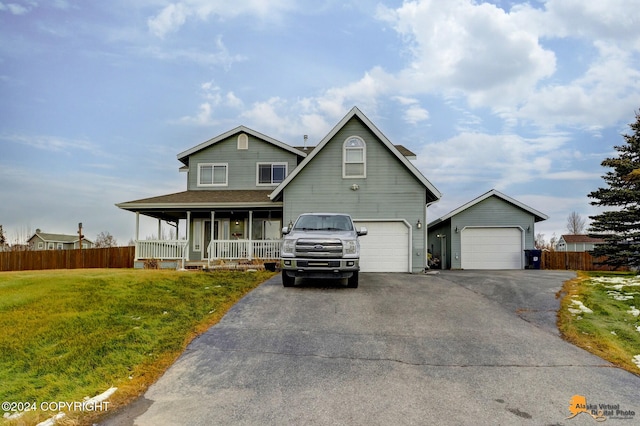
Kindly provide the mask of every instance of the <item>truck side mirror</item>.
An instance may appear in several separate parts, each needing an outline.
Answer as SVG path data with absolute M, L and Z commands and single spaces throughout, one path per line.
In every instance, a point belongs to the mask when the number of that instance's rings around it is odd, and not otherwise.
M 368 232 L 366 227 L 362 227 L 357 231 L 357 235 L 360 236 L 368 235 L 367 234 Z
M 286 226 L 282 228 L 282 233 L 283 235 L 287 235 L 290 231 L 289 232 L 289 228 L 290 227 Z

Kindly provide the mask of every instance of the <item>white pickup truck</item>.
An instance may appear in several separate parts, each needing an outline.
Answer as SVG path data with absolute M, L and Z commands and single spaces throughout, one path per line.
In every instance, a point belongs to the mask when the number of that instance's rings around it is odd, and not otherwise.
M 321 278 L 334 278 L 347 279 L 347 286 L 351 288 L 358 288 L 360 247 L 358 237 L 367 234 L 367 229 L 363 227 L 357 231 L 350 215 L 337 213 L 306 213 L 299 216 L 293 226 L 282 228 L 283 240 L 281 252 L 281 259 L 282 281 L 284 287 L 294 286 L 296 277 Z

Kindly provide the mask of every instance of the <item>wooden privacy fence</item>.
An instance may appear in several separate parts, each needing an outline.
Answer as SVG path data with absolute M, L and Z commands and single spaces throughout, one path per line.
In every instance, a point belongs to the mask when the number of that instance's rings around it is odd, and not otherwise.
M 603 261 L 604 257 L 595 258 L 588 252 L 570 252 L 558 251 L 552 252 L 543 250 L 541 260 L 541 269 L 570 270 L 597 271 L 610 271 L 614 269 L 606 265 L 597 265 L 597 261 Z
M 22 251 L 0 252 L 0 271 L 13 271 L 59 269 L 105 268 L 133 268 L 134 264 L 135 246 L 100 248 L 83 249 L 61 250 Z

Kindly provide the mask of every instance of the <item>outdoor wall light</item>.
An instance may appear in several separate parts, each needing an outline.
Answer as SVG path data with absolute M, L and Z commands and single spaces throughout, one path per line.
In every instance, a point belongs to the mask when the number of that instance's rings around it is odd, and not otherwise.
M 350 190 L 357 191 L 359 189 L 359 185 L 354 183 L 355 184 L 352 184 L 350 188 L 352 189 Z
M 239 221 L 237 219 L 235 222 L 235 225 L 239 225 Z
M 456 225 L 455 232 L 458 233 L 459 232 L 458 228 Z
M 416 226 L 417 226 L 417 229 L 421 229 L 422 228 L 422 224 L 420 220 L 418 219 Z

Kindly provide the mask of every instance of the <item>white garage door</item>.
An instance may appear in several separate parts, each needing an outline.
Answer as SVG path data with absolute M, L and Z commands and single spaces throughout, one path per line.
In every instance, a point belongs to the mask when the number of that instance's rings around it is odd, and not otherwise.
M 409 231 L 404 222 L 392 221 L 387 222 L 381 221 L 354 221 L 357 228 L 364 226 L 368 229 L 368 234 L 360 238 L 361 251 L 360 266 L 362 272 L 409 272 Z
M 523 255 L 522 238 L 522 232 L 520 228 L 466 228 L 462 230 L 461 239 L 461 267 L 464 269 L 522 269 L 522 259 Z

